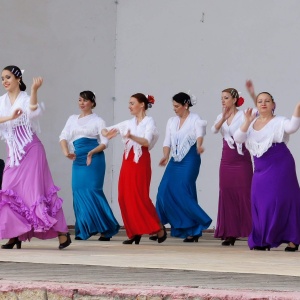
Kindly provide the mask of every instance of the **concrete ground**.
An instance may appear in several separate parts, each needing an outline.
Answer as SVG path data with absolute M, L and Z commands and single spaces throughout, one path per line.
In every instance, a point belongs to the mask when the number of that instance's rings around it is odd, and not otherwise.
M 14 299 L 19 300 L 32 299 L 36 300 L 57 299 L 61 300 L 78 299 L 86 300 L 91 299 L 151 299 L 155 300 L 166 299 L 300 299 L 300 252 L 288 253 L 284 251 L 285 245 L 270 251 L 250 251 L 245 240 L 236 241 L 235 246 L 223 247 L 220 241 L 213 238 L 212 233 L 205 233 L 198 243 L 183 243 L 181 239 L 169 238 L 162 245 L 149 240 L 147 236 L 143 237 L 139 245 L 123 245 L 122 241 L 126 238 L 123 230 L 109 242 L 99 242 L 97 235 L 86 241 L 76 241 L 72 234 L 73 242 L 71 246 L 61 251 L 57 249 L 58 243 L 57 239 L 44 241 L 34 239 L 30 242 L 22 243 L 22 249 L 0 250 L 0 299 Z

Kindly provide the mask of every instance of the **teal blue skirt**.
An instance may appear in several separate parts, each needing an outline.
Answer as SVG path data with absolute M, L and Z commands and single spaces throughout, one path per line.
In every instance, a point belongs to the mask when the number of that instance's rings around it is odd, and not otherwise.
M 73 162 L 72 173 L 73 206 L 76 220 L 75 225 L 75 236 L 85 240 L 94 235 L 100 233 L 107 237 L 111 237 L 118 233 L 120 226 L 115 218 L 106 198 L 103 192 L 103 185 L 106 165 L 105 162 L 105 155 L 103 151 L 93 155 L 91 164 L 87 167 L 86 163 L 87 153 L 99 145 L 97 139 L 81 138 L 73 142 L 75 148 L 76 160 Z
M 177 162 L 172 158 L 170 159 L 158 189 L 156 205 L 156 209 L 162 223 L 163 224 L 171 224 L 171 235 L 175 237 L 184 238 L 191 236 L 201 236 L 203 230 L 208 228 L 211 224 L 212 220 L 200 206 L 198 203 L 197 195 L 196 182 L 198 176 L 201 163 L 201 158 L 196 149 L 194 144 L 181 162 Z

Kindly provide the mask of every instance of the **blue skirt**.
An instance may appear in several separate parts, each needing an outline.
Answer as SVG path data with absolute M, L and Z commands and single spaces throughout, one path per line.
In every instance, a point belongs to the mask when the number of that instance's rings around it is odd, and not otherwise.
M 93 155 L 91 164 L 87 167 L 86 163 L 87 153 L 99 145 L 96 139 L 81 138 L 73 142 L 75 148 L 76 160 L 73 162 L 72 173 L 73 206 L 76 220 L 75 225 L 75 235 L 85 240 L 98 233 L 102 233 L 106 237 L 111 237 L 118 233 L 120 226 L 115 218 L 106 198 L 103 192 L 103 186 L 105 171 L 105 156 L 103 151 Z
M 212 221 L 211 219 L 199 205 L 197 199 L 196 180 L 198 176 L 201 162 L 201 158 L 196 149 L 196 144 L 190 148 L 190 150 L 181 162 L 176 162 L 172 157 L 169 162 L 166 169 L 158 189 L 156 205 L 156 209 L 162 223 L 165 224 L 169 223 L 171 226 L 171 235 L 175 237 L 185 238 L 189 236 L 201 236 L 203 230 L 208 228 Z

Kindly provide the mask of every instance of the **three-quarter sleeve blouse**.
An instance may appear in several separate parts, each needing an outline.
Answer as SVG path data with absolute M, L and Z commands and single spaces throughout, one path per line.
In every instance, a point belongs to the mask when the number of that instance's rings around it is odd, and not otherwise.
M 254 130 L 253 125 L 257 118 L 253 120 L 248 129 L 247 132 L 243 132 L 239 129 L 234 133 L 234 138 L 237 142 L 241 143 L 245 142 L 246 147 L 253 156 L 260 157 L 271 147 L 273 143 L 282 143 L 280 142 L 288 143 L 289 135 L 295 132 L 299 129 L 300 125 L 300 118 L 294 116 L 290 119 L 281 116 L 276 116 L 268 122 L 263 128 L 259 130 Z
M 149 144 L 148 149 L 151 150 L 157 142 L 159 135 L 155 122 L 153 118 L 149 116 L 145 116 L 142 121 L 138 125 L 135 117 L 129 120 L 127 120 L 112 126 L 106 128 L 107 130 L 116 129 L 121 136 L 124 144 L 125 159 L 127 159 L 129 153 L 132 148 L 134 152 L 134 162 L 137 163 L 142 154 L 141 145 L 131 139 L 126 138 L 125 136 L 130 129 L 131 134 L 135 136 L 147 139 Z
M 196 142 L 199 137 L 205 137 L 206 131 L 207 121 L 201 119 L 198 115 L 194 113 L 190 113 L 181 127 L 179 129 L 180 122 L 180 118 L 177 116 L 170 118 L 167 123 L 165 137 L 163 145 L 165 147 L 169 147 L 171 150 L 171 154 L 175 161 L 179 162 L 183 159 L 190 149 Z
M 217 130 L 215 126 L 221 119 L 223 114 L 219 114 L 211 129 L 212 133 L 216 133 L 220 132 L 222 136 L 227 143 L 228 145 L 231 149 L 235 149 L 234 142 L 235 142 L 233 137 L 235 132 L 237 131 L 244 122 L 244 111 L 238 110 L 234 117 L 233 117 L 232 121 L 230 125 L 229 126 L 226 120 L 221 126 L 220 130 Z M 236 142 L 237 152 L 241 155 L 243 155 L 242 147 L 242 143 L 240 143 Z
M 90 114 L 90 115 L 80 118 L 79 119 L 79 115 L 73 115 L 69 117 L 59 137 L 59 140 L 66 140 L 68 143 L 70 152 L 74 151 L 73 142 L 78 139 L 83 137 L 93 139 L 97 139 L 98 143 L 107 146 L 109 140 L 101 134 L 101 130 L 105 128 L 105 121 L 95 113 Z

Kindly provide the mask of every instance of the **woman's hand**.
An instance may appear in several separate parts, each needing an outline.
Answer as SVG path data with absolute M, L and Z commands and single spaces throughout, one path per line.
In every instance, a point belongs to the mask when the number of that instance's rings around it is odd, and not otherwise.
M 125 133 L 124 138 L 131 139 L 131 132 L 129 129 L 126 134 Z
M 165 157 L 165 156 L 160 160 L 159 165 L 160 166 L 166 166 L 168 162 L 169 158 L 170 157 Z
M 252 112 L 253 112 L 253 109 L 252 108 L 248 108 L 244 113 L 245 119 L 246 122 L 250 124 L 256 117 Z
M 67 156 L 65 157 L 69 158 L 69 159 L 74 161 L 76 158 L 76 154 L 74 153 L 69 153 L 65 155 Z
M 10 118 L 12 119 L 10 120 L 13 120 L 17 118 L 22 115 L 23 111 L 20 109 L 16 109 L 13 113 Z
M 90 152 L 88 152 L 87 156 L 86 165 L 89 166 L 90 165 L 92 161 L 92 158 L 93 154 L 91 150 Z
M 33 82 L 31 88 L 31 90 L 36 91 L 40 88 L 43 82 L 43 78 L 41 77 L 35 77 L 34 79 L 33 77 Z
M 197 146 L 197 152 L 198 154 L 202 154 L 204 151 L 204 149 L 202 145 L 201 146 Z
M 105 137 L 109 139 L 111 139 L 117 135 L 118 134 L 118 130 L 114 128 L 108 131 L 107 129 L 103 129 L 101 132 L 101 134 Z
M 233 111 L 230 109 L 232 108 L 226 107 L 223 109 L 222 118 L 222 119 L 226 121 L 231 115 Z

